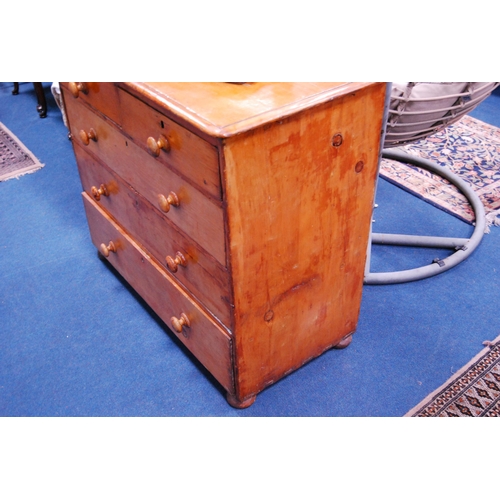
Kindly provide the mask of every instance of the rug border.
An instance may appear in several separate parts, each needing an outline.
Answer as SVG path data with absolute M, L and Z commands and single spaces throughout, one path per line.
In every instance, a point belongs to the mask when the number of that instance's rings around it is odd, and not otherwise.
M 413 417 L 415 413 L 419 412 L 422 408 L 429 404 L 435 396 L 439 392 L 462 376 L 469 368 L 488 353 L 493 345 L 500 343 L 500 335 L 492 341 L 483 341 L 489 343 L 476 355 L 465 365 L 444 382 L 444 383 L 427 396 L 419 403 L 407 412 L 403 417 Z
M 22 176 L 28 174 L 33 173 L 39 170 L 45 166 L 27 147 L 7 126 L 0 121 L 0 127 L 18 143 L 22 149 L 30 158 L 34 163 L 34 165 L 17 170 L 15 173 L 10 174 L 0 175 L 0 182 L 12 179 L 18 179 Z

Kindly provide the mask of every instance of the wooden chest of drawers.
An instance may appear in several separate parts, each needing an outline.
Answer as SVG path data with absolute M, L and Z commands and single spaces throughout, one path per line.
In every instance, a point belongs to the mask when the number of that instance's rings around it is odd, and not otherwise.
M 347 346 L 357 325 L 377 172 L 386 88 L 384 83 L 61 83 L 61 87 L 83 189 L 83 197 L 92 240 L 101 253 L 137 291 L 227 391 L 228 403 L 240 408 L 249 406 L 261 390 L 330 348 Z

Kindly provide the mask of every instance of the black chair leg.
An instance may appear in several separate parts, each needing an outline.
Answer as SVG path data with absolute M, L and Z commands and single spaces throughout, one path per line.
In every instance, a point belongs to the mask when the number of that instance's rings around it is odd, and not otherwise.
M 33 83 L 38 103 L 37 110 L 40 116 L 40 118 L 45 118 L 47 115 L 47 107 L 46 100 L 43 87 L 41 83 L 39 82 L 37 83 Z
M 14 82 L 14 88 L 12 92 L 13 95 L 18 95 L 19 93 L 19 84 L 18 82 Z

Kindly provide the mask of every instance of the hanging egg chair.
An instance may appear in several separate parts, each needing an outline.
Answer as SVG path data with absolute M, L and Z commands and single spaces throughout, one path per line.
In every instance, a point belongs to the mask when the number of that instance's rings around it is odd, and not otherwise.
M 421 168 L 437 175 L 449 181 L 467 198 L 475 215 L 475 225 L 473 233 L 469 238 L 450 238 L 450 237 L 371 233 L 371 244 L 452 249 L 454 253 L 443 259 L 435 259 L 431 264 L 416 268 L 391 272 L 370 272 L 371 245 L 369 247 L 364 283 L 369 285 L 403 283 L 427 278 L 447 271 L 467 258 L 478 246 L 482 238 L 486 227 L 484 206 L 478 196 L 466 182 L 448 169 L 430 161 L 410 155 L 397 148 L 407 144 L 424 139 L 458 121 L 490 95 L 500 82 L 432 83 L 405 82 L 391 84 L 390 95 L 386 104 L 386 126 L 383 141 L 382 157 Z

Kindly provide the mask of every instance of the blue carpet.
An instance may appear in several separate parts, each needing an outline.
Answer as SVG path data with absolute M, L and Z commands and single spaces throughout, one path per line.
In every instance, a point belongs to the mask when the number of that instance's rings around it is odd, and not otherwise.
M 20 95 L 11 96 L 12 84 L 0 85 L 0 119 L 46 166 L 38 172 L 0 184 L 0 416 L 402 416 L 481 350 L 483 341 L 500 335 L 500 228 L 493 228 L 470 258 L 451 271 L 427 280 L 399 285 L 365 286 L 359 323 L 352 345 L 342 351 L 331 350 L 261 393 L 252 407 L 239 411 L 230 407 L 217 383 L 138 296 L 107 264 L 100 261 L 90 240 L 80 194 L 81 187 L 70 141 L 58 110 L 50 94 L 50 84 L 44 84 L 48 100 L 48 118 L 40 119 L 36 110 L 36 98 L 31 84 L 20 84 Z M 380 180 L 374 229 L 378 232 L 402 232 L 444 235 L 469 235 L 472 227 L 386 182 Z M 373 254 L 372 270 L 377 271 L 427 264 L 440 253 L 423 249 L 396 249 L 376 247 Z M 500 127 L 500 94 L 496 92 L 471 115 Z

